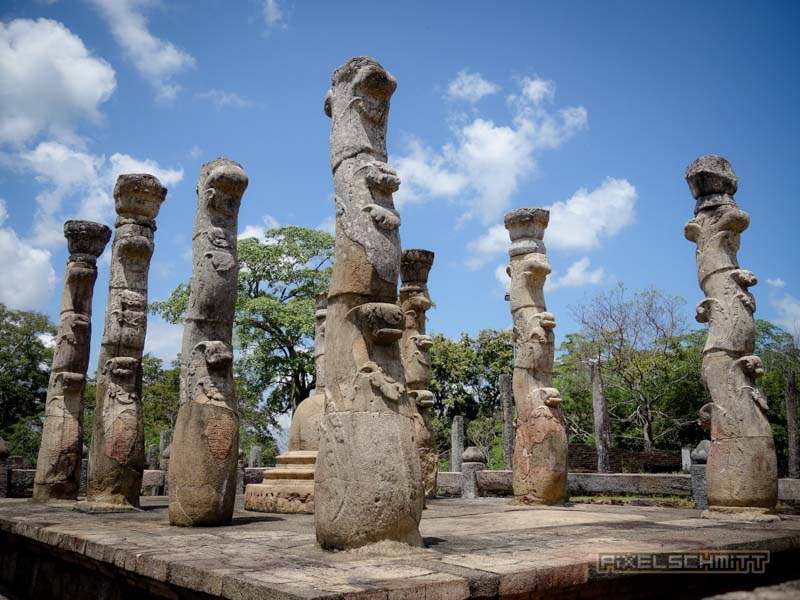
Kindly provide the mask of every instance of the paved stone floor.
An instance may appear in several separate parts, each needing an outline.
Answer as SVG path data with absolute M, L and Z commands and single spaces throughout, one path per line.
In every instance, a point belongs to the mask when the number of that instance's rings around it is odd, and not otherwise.
M 244 511 L 239 500 L 232 527 L 187 529 L 168 527 L 165 498 L 142 498 L 145 510 L 138 513 L 88 515 L 72 511 L 69 506 L 41 506 L 25 500 L 0 500 L 0 530 L 179 588 L 230 599 L 281 598 L 396 598 L 457 599 L 473 597 L 535 597 L 539 594 L 572 597 L 563 592 L 601 578 L 595 568 L 598 552 L 663 552 L 708 549 L 769 550 L 775 553 L 800 548 L 800 517 L 788 516 L 776 523 L 735 524 L 699 519 L 699 511 L 648 507 L 583 505 L 542 508 L 512 507 L 505 498 L 483 498 L 478 500 L 444 499 L 429 501 L 420 529 L 428 547 L 419 549 L 377 548 L 348 552 L 326 552 L 315 544 L 313 515 L 269 515 Z

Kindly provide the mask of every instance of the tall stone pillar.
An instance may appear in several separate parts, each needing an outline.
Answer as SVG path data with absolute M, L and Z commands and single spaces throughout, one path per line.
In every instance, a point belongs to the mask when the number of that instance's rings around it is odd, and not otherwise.
M 465 439 L 464 426 L 464 418 L 460 414 L 453 417 L 451 425 L 451 449 L 450 472 L 461 472 L 462 468 L 462 457 L 464 450 Z
M 428 276 L 434 260 L 434 253 L 426 250 L 411 249 L 402 252 L 401 273 L 400 304 L 404 317 L 404 328 L 401 343 L 401 352 L 409 397 L 415 410 L 415 434 L 425 496 L 429 498 L 435 497 L 438 465 L 438 455 L 432 421 L 433 394 L 430 390 L 431 371 L 430 367 L 429 350 L 433 342 L 432 338 L 426 334 L 426 313 L 432 305 L 427 286 Z
M 396 87 L 396 79 L 370 57 L 354 57 L 333 72 L 332 87 L 325 98 L 325 112 L 332 118 L 331 153 L 336 209 L 335 259 L 328 301 L 326 369 L 328 381 L 315 479 L 315 520 L 317 541 L 325 548 L 352 548 L 388 539 L 420 546 L 422 542 L 418 527 L 424 498 L 415 440 L 414 409 L 407 393 L 399 343 L 403 333 L 403 314 L 396 301 L 401 254 L 399 232 L 400 218 L 393 205 L 392 194 L 401 183 L 395 172 L 386 162 L 386 131 L 390 99 Z
M 561 400 L 558 390 L 552 387 L 552 375 L 554 359 L 554 315 L 546 310 L 543 289 L 550 267 L 542 239 L 549 220 L 549 211 L 538 208 L 523 208 L 508 212 L 505 216 L 505 227 L 509 231 L 511 242 L 508 272 L 511 279 L 510 298 L 515 349 L 513 380 L 513 390 L 516 408 L 516 434 L 513 464 L 513 492 L 516 502 L 542 504 L 563 503 L 567 498 L 567 436 L 560 404 Z
M 767 417 L 767 399 L 755 382 L 765 372 L 761 359 L 755 355 L 755 299 L 748 289 L 758 281 L 751 271 L 739 268 L 737 256 L 741 234 L 749 226 L 749 215 L 738 208 L 734 198 L 738 180 L 729 162 L 722 157 L 709 155 L 696 160 L 687 167 L 686 178 L 696 202 L 695 217 L 685 225 L 685 237 L 697 244 L 696 256 L 699 284 L 706 297 L 697 305 L 697 321 L 709 324 L 707 341 L 703 350 L 702 377 L 711 402 L 701 409 L 701 422 L 710 428 L 711 446 L 708 457 L 706 486 L 709 508 L 714 513 L 738 514 L 746 518 L 770 511 L 777 503 L 777 462 L 772 433 Z
M 611 473 L 610 460 L 610 451 L 612 442 L 609 413 L 601 376 L 599 360 L 595 359 L 590 362 L 590 368 L 593 410 L 593 419 L 595 442 L 597 453 L 597 472 L 602 473 Z
M 60 310 L 60 319 L 47 396 L 44 422 L 32 496 L 35 501 L 64 500 L 77 500 L 80 483 L 83 440 L 83 400 L 90 350 L 92 297 L 97 274 L 96 260 L 105 248 L 111 236 L 111 230 L 105 225 L 87 221 L 67 220 L 64 225 L 64 234 L 67 240 L 69 253 Z
M 502 410 L 502 442 L 504 466 L 504 470 L 512 470 L 513 464 L 513 457 L 515 442 L 514 417 L 514 402 L 513 398 L 512 375 L 508 374 L 501 374 L 498 378 L 498 384 L 500 401 Z
M 171 445 L 168 478 L 170 524 L 182 526 L 213 526 L 230 524 L 237 487 L 237 465 L 239 449 L 239 417 L 233 377 L 232 331 L 238 284 L 238 257 L 237 246 L 238 214 L 242 196 L 248 184 L 248 178 L 241 165 L 226 158 L 218 158 L 201 166 L 197 187 L 197 199 L 192 246 L 193 269 L 184 327 L 181 356 L 180 402 Z
M 96 404 L 90 450 L 86 501 L 78 504 L 78 509 L 90 512 L 128 510 L 138 507 L 144 464 L 144 431 L 141 401 L 142 379 L 141 359 L 146 335 L 148 274 L 154 247 L 155 220 L 168 191 L 155 176 L 144 174 L 119 175 L 114 191 L 115 208 L 118 215 L 111 257 L 109 291 L 97 373 Z

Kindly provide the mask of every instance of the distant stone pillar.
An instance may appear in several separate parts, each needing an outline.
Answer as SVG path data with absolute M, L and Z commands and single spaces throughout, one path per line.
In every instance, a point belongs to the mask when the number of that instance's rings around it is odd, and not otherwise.
M 710 440 L 702 440 L 690 454 L 691 465 L 690 470 L 692 486 L 692 493 L 695 504 L 695 508 L 699 510 L 706 510 L 708 506 L 706 491 L 706 474 L 708 454 L 710 446 Z
M 418 527 L 424 499 L 415 439 L 414 410 L 407 393 L 399 343 L 403 333 L 403 314 L 396 302 L 401 253 L 399 233 L 400 218 L 391 198 L 400 183 L 395 171 L 386 163 L 386 131 L 390 99 L 397 82 L 377 61 L 368 57 L 354 57 L 333 72 L 332 87 L 325 98 L 325 112 L 332 118 L 331 153 L 336 209 L 336 244 L 327 315 L 327 398 L 321 424 L 320 446 L 315 475 L 315 520 L 317 540 L 323 547 L 345 549 L 387 540 L 422 546 Z
M 765 372 L 761 359 L 753 354 L 755 347 L 755 299 L 748 289 L 758 281 L 751 271 L 739 268 L 737 256 L 741 234 L 749 226 L 749 215 L 738 208 L 733 196 L 737 189 L 738 180 L 729 162 L 722 157 L 709 155 L 696 160 L 687 167 L 686 178 L 696 202 L 695 217 L 685 225 L 685 237 L 697 244 L 696 258 L 699 284 L 706 297 L 697 306 L 697 321 L 709 324 L 708 337 L 703 351 L 702 377 L 712 401 L 701 409 L 701 421 L 711 429 L 711 444 L 707 465 L 707 492 L 710 509 L 715 513 L 738 514 L 738 518 L 756 517 L 773 510 L 777 501 L 777 461 L 771 428 L 767 418 L 767 400 L 755 382 Z
M 33 500 L 38 501 L 61 500 L 76 500 L 79 491 L 83 442 L 83 403 L 91 340 L 91 314 L 94 285 L 97 277 L 96 260 L 104 250 L 111 236 L 111 230 L 105 225 L 87 221 L 67 220 L 64 225 L 64 234 L 67 240 L 69 253 L 60 309 L 60 321 L 51 369 L 42 434 L 33 489 Z
M 425 496 L 429 498 L 435 497 L 437 488 L 438 454 L 432 420 L 433 394 L 430 388 L 431 373 L 429 351 L 433 341 L 426 333 L 426 313 L 432 305 L 427 286 L 428 276 L 434 260 L 434 252 L 414 249 L 402 251 L 401 272 L 400 304 L 404 317 L 404 328 L 401 343 L 401 352 L 409 397 L 416 411 L 415 418 L 416 442 Z
M 233 377 L 232 331 L 238 283 L 237 233 L 239 206 L 249 180 L 242 166 L 226 158 L 218 158 L 202 166 L 197 185 L 198 202 L 195 217 L 192 246 L 193 270 L 184 328 L 181 357 L 180 404 L 171 445 L 168 478 L 170 524 L 182 526 L 215 526 L 230 524 L 237 490 L 237 455 L 239 448 L 239 417 Z
M 512 470 L 515 440 L 514 417 L 514 405 L 512 383 L 512 375 L 508 374 L 501 374 L 498 378 L 499 397 L 502 410 L 502 441 L 504 468 L 506 470 Z
M 546 311 L 543 289 L 550 267 L 542 239 L 549 220 L 549 211 L 538 208 L 522 208 L 506 213 L 505 224 L 511 237 L 509 273 L 511 278 L 510 297 L 515 349 L 513 388 L 517 418 L 517 423 L 513 469 L 513 490 L 515 501 L 523 503 L 552 504 L 565 501 L 567 497 L 567 436 L 560 404 L 561 400 L 558 390 L 552 387 L 555 315 Z
M 691 453 L 692 449 L 691 445 L 681 447 L 681 469 L 683 473 L 688 474 L 691 472 Z
M 257 468 L 261 466 L 262 448 L 259 446 L 254 445 L 250 449 L 248 460 L 248 468 Z
M 245 488 L 245 470 L 244 451 L 240 448 L 238 453 L 237 468 L 236 494 L 244 494 Z
M 462 499 L 476 499 L 480 496 L 477 478 L 479 472 L 484 470 L 486 459 L 481 451 L 476 447 L 469 447 L 463 452 L 461 474 L 462 472 Z
M 610 452 L 612 443 L 609 413 L 601 376 L 599 359 L 590 362 L 594 430 L 597 455 L 597 472 L 602 473 L 611 473 L 610 458 Z
M 157 450 L 159 446 L 152 444 L 147 447 L 146 460 L 146 468 L 149 469 L 154 470 L 158 469 Z
M 451 428 L 451 449 L 450 472 L 461 472 L 462 466 L 462 456 L 464 452 L 464 421 L 463 416 L 459 415 L 453 417 Z
M 159 435 L 159 470 L 168 471 L 168 457 L 166 456 L 166 452 L 172 441 L 172 430 L 161 431 Z
M 97 373 L 96 404 L 89 458 L 89 471 L 86 502 L 78 504 L 77 509 L 89 512 L 130 510 L 138 507 L 144 464 L 144 428 L 141 404 L 142 376 L 141 359 L 146 335 L 148 274 L 154 247 L 155 220 L 168 191 L 155 176 L 144 174 L 119 175 L 114 191 L 115 207 L 118 215 L 111 257 L 109 291 Z
M 0 498 L 8 498 L 9 475 L 9 467 L 8 463 L 9 453 L 8 445 L 4 439 L 0 437 Z

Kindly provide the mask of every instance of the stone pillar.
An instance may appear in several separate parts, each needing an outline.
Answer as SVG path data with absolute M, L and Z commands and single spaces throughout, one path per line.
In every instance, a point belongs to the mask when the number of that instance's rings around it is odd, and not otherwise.
M 239 206 L 249 180 L 242 166 L 226 158 L 218 158 L 201 166 L 197 187 L 197 198 L 192 247 L 193 269 L 184 327 L 181 356 L 180 402 L 171 446 L 168 479 L 170 524 L 182 526 L 215 526 L 230 524 L 237 490 L 237 462 L 239 447 L 239 417 L 233 377 L 232 329 L 237 295 L 238 273 L 237 237 Z
M 158 446 L 154 444 L 152 444 L 147 447 L 146 460 L 147 469 L 154 470 L 158 469 L 158 462 L 157 458 Z
M 64 225 L 64 234 L 67 240 L 69 253 L 60 308 L 60 318 L 47 395 L 45 415 L 33 489 L 34 501 L 75 500 L 79 491 L 83 442 L 83 403 L 91 340 L 91 311 L 94 286 L 97 276 L 96 260 L 104 250 L 111 236 L 111 230 L 105 225 L 87 221 L 67 220 Z
M 109 291 L 97 371 L 96 404 L 90 450 L 86 501 L 76 507 L 86 512 L 130 510 L 138 507 L 144 463 L 144 427 L 141 406 L 142 372 L 141 359 L 146 335 L 148 274 L 153 251 L 156 218 L 168 191 L 155 176 L 144 174 L 119 175 L 114 191 L 115 208 L 118 215 L 111 257 Z
M 681 447 L 681 469 L 684 474 L 690 473 L 691 469 L 691 455 L 692 447 L 689 445 Z
M 502 441 L 504 468 L 506 470 L 512 470 L 515 440 L 514 419 L 514 410 L 512 382 L 512 375 L 508 374 L 500 374 L 498 380 L 499 395 L 502 411 Z
M 259 446 L 252 446 L 249 453 L 248 464 L 247 466 L 250 468 L 256 468 L 261 466 L 262 448 Z
M 370 57 L 354 57 L 333 72 L 332 87 L 325 98 L 325 111 L 332 120 L 330 157 L 333 173 L 336 210 L 335 258 L 328 300 L 326 369 L 328 381 L 326 403 L 320 429 L 320 446 L 315 475 L 315 520 L 317 541 L 324 547 L 343 549 L 388 540 L 420 546 L 422 542 L 418 529 L 424 499 L 415 440 L 414 408 L 407 393 L 399 343 L 403 333 L 403 314 L 396 302 L 401 253 L 399 232 L 400 220 L 391 196 L 401 183 L 395 172 L 386 162 L 386 131 L 390 99 L 396 87 L 396 79 Z
M 8 463 L 9 453 L 8 445 L 4 439 L 0 437 L 0 498 L 7 498 L 8 494 L 9 476 L 10 476 Z
M 734 197 L 739 182 L 730 164 L 723 157 L 708 155 L 695 160 L 687 167 L 686 178 L 696 202 L 695 217 L 685 225 L 685 237 L 697 244 L 696 258 L 699 284 L 706 297 L 696 307 L 697 321 L 709 324 L 708 337 L 703 351 L 702 377 L 711 401 L 700 410 L 701 422 L 711 431 L 711 444 L 707 465 L 707 492 L 710 509 L 716 513 L 737 514 L 742 518 L 761 515 L 774 509 L 777 501 L 777 461 L 771 428 L 767 418 L 767 401 L 755 381 L 765 373 L 761 359 L 754 355 L 755 345 L 754 298 L 748 289 L 758 282 L 753 272 L 739 268 L 737 256 L 741 234 L 749 226 L 749 215 L 737 207 Z
M 172 441 L 172 431 L 161 431 L 159 437 L 159 470 L 168 471 L 168 461 L 167 450 L 170 446 Z
M 451 427 L 451 449 L 450 472 L 461 472 L 462 468 L 462 457 L 464 450 L 464 420 L 462 415 L 453 416 Z
M 435 497 L 437 488 L 438 454 L 432 420 L 433 394 L 430 390 L 431 371 L 430 367 L 429 350 L 433 342 L 431 337 L 426 334 L 426 313 L 432 305 L 427 286 L 428 276 L 434 260 L 434 252 L 415 249 L 403 251 L 401 262 L 401 273 L 400 304 L 404 317 L 404 327 L 401 342 L 401 352 L 409 397 L 416 411 L 414 416 L 417 451 L 421 469 L 424 493 L 427 498 Z
M 478 472 L 484 470 L 486 459 L 481 451 L 476 447 L 469 447 L 463 452 L 461 469 L 462 475 L 462 499 L 476 499 L 480 496 L 477 479 Z
M 245 470 L 244 451 L 240 448 L 238 453 L 237 468 L 236 490 L 236 494 L 244 494 L 245 488 Z
M 710 440 L 702 440 L 690 454 L 691 465 L 690 469 L 692 486 L 693 499 L 695 503 L 695 508 L 699 510 L 706 510 L 708 506 L 706 491 L 706 474 L 708 454 L 710 446 Z
M 610 451 L 612 444 L 610 421 L 606 399 L 601 376 L 599 359 L 590 360 L 594 432 L 597 455 L 597 473 L 611 473 L 610 458 Z
M 542 239 L 549 220 L 549 211 L 538 208 L 523 208 L 508 212 L 505 217 L 505 225 L 509 232 L 511 241 L 508 272 L 511 278 L 510 297 L 515 349 L 513 383 L 517 425 L 513 466 L 513 491 L 516 502 L 525 503 L 548 504 L 563 502 L 567 499 L 567 434 L 560 405 L 561 399 L 558 390 L 552 387 L 552 375 L 554 359 L 554 315 L 546 310 L 543 289 L 550 267 Z

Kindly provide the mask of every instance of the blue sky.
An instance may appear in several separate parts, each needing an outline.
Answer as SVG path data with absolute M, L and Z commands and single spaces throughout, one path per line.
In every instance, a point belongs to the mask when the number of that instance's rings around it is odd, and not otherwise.
M 502 278 L 509 238 L 500 225 L 505 210 L 525 206 L 550 206 L 553 217 L 545 238 L 553 270 L 546 302 L 557 317 L 559 338 L 577 329 L 568 309 L 622 280 L 634 292 L 652 284 L 686 299 L 687 319 L 702 296 L 695 277 L 694 246 L 683 238 L 683 225 L 692 215 L 693 201 L 682 175 L 687 164 L 703 153 L 726 155 L 741 179 L 737 199 L 753 220 L 741 243 L 740 263 L 757 274 L 758 315 L 791 329 L 800 323 L 800 273 L 795 232 L 800 215 L 797 188 L 800 141 L 800 4 L 793 2 L 396 2 L 78 0 L 5 1 L 0 11 L 0 300 L 14 307 L 40 309 L 56 320 L 67 250 L 60 229 L 65 218 L 88 217 L 113 225 L 111 192 L 117 173 L 143 170 L 155 173 L 170 190 L 160 213 L 150 280 L 150 299 L 162 299 L 190 274 L 190 244 L 197 174 L 202 163 L 222 154 L 243 164 L 251 179 L 240 213 L 240 232 L 255 233 L 273 223 L 329 228 L 334 214 L 328 151 L 329 121 L 321 109 L 332 71 L 352 55 L 371 54 L 399 79 L 389 119 L 389 160 L 404 181 L 395 199 L 402 216 L 402 244 L 437 252 L 429 288 L 437 307 L 429 313 L 429 330 L 449 335 L 510 326 Z M 151 318 L 146 349 L 169 361 L 179 347 L 181 329 Z M 92 365 L 96 362 L 107 291 L 107 258 L 101 261 L 94 303 Z

